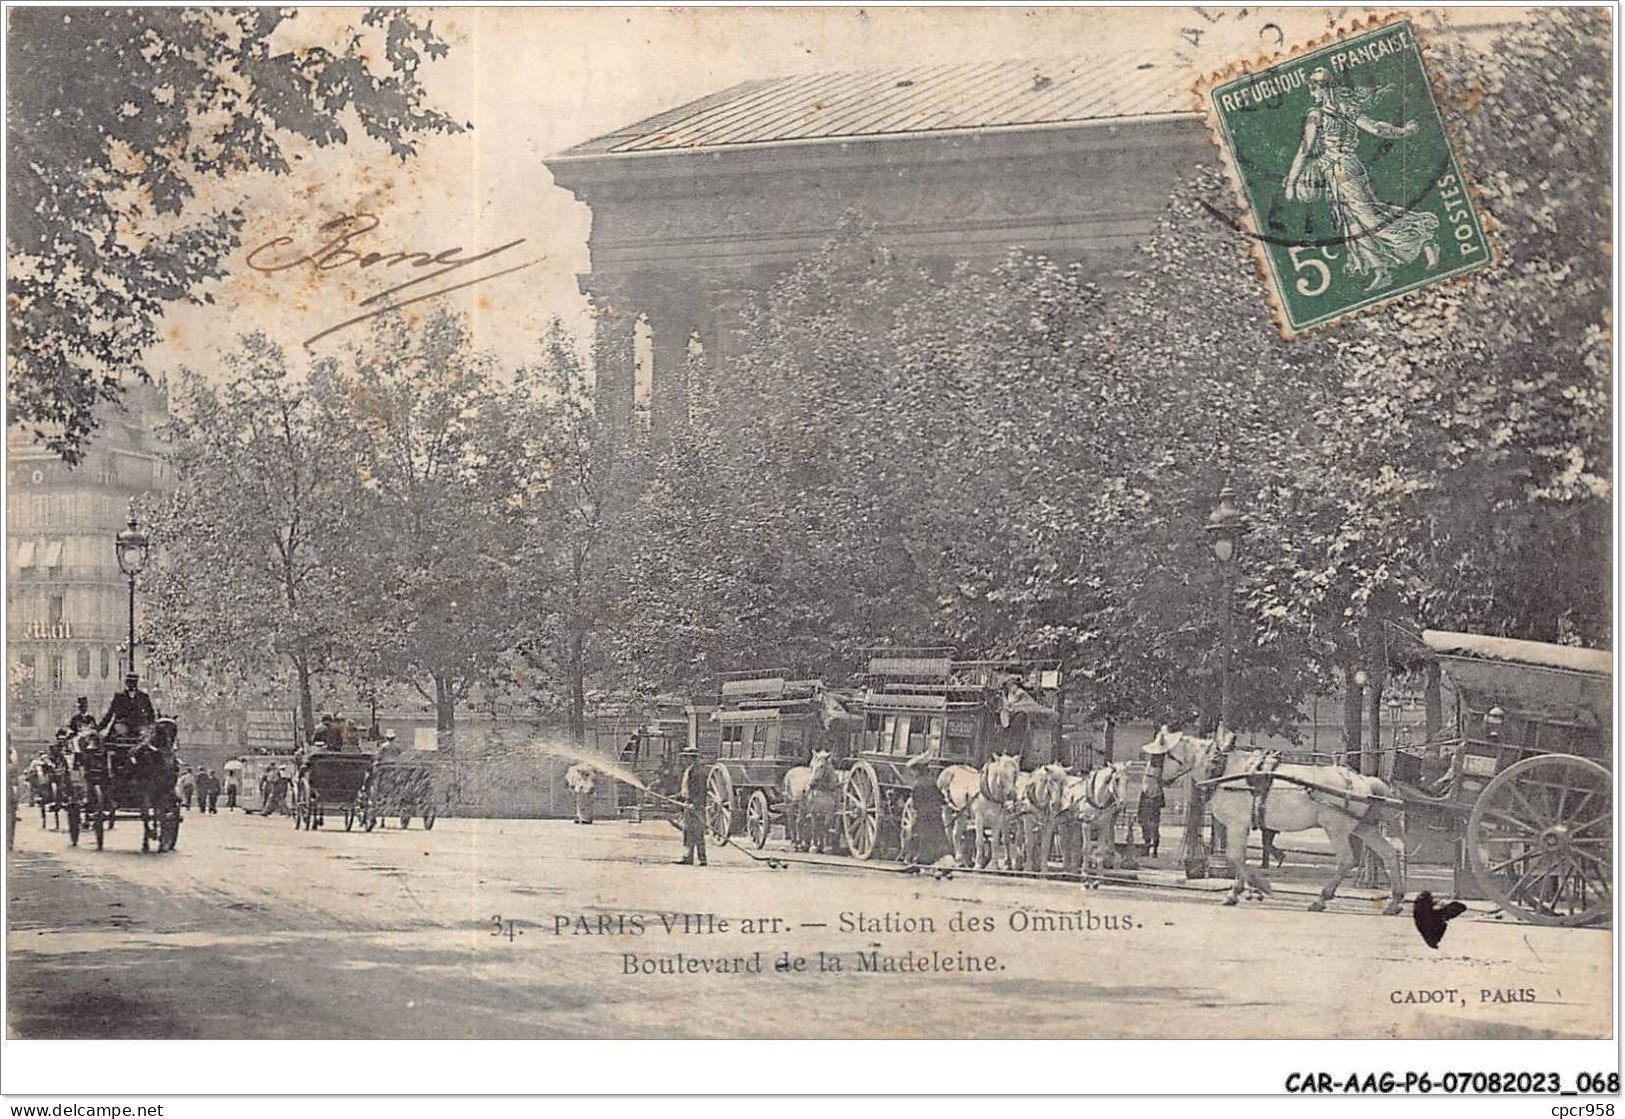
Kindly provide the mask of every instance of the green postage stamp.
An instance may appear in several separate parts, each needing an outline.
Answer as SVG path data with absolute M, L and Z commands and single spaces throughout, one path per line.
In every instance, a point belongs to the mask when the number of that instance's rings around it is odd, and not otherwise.
M 1286 338 L 1409 292 L 1487 266 L 1492 256 L 1476 207 L 1442 123 L 1411 24 L 1403 20 L 1347 36 L 1256 71 L 1218 77 L 1197 87 L 1232 177 L 1242 194 L 1244 218 Z

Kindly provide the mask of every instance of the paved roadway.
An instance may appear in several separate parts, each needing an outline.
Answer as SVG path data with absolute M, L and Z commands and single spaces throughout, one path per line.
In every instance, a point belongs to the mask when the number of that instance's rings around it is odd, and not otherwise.
M 442 820 L 435 829 L 296 832 L 288 818 L 188 815 L 176 854 L 142 857 L 134 825 L 120 824 L 102 853 L 23 818 L 8 868 L 10 1033 L 20 1037 L 307 1038 L 1027 1037 L 1496 1037 L 1607 1036 L 1612 933 L 1532 927 L 1476 913 L 1453 924 L 1441 952 L 1425 948 L 1406 917 L 1381 918 L 1370 895 L 1339 902 L 1325 915 L 1304 912 L 1302 895 L 1223 909 L 1213 895 L 954 876 L 948 879 L 801 866 L 773 870 L 735 850 L 713 850 L 710 868 L 679 866 L 677 833 L 664 823 Z M 626 975 L 628 952 L 659 967 L 760 958 L 763 974 Z M 989 971 L 913 973 L 861 971 L 869 951 L 881 962 L 979 958 Z M 727 931 L 665 932 L 660 914 L 704 913 L 728 923 Z M 866 914 L 882 932 L 842 931 L 842 914 Z M 952 929 L 955 914 L 992 925 L 987 933 Z M 891 923 L 933 921 L 934 932 L 883 931 Z M 806 960 L 807 971 L 776 971 L 780 953 Z M 1534 1002 L 1498 1001 L 1484 992 L 1529 991 Z M 842 960 L 843 971 L 819 971 L 819 953 Z

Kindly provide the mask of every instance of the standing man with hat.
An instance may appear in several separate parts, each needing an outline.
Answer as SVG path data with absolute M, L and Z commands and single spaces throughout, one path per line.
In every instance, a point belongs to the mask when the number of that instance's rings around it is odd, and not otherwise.
M 704 812 L 706 796 L 706 771 L 695 748 L 689 747 L 682 750 L 679 757 L 684 768 L 679 789 L 679 797 L 684 803 L 681 825 L 685 846 L 685 855 L 676 862 L 686 865 L 707 865 Z

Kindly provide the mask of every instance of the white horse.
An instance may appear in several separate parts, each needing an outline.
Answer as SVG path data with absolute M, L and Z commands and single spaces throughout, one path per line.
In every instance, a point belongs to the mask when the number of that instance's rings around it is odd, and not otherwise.
M 968 766 L 958 765 L 948 767 L 938 776 L 937 787 L 943 798 L 943 825 L 962 866 L 986 867 L 993 859 L 996 847 L 1003 847 L 1003 866 L 1013 868 L 1013 858 L 1007 836 L 1006 817 L 1015 807 L 1017 782 L 1021 772 L 1019 754 L 994 755 L 979 771 Z M 962 834 L 967 820 L 974 830 L 970 851 L 962 846 Z
M 1022 772 L 1017 779 L 1015 807 L 1010 819 L 1012 833 L 1019 844 L 1017 850 L 1021 869 L 1042 872 L 1048 868 L 1057 829 L 1061 822 L 1068 774 L 1064 766 L 1052 762 L 1030 772 Z
M 1065 782 L 1060 814 L 1065 865 L 1068 872 L 1076 873 L 1083 869 L 1087 857 L 1097 866 L 1105 866 L 1115 852 L 1115 819 L 1125 800 L 1125 765 L 1118 763 L 1100 767 L 1081 776 L 1068 776 Z
M 794 767 L 786 772 L 781 782 L 786 828 L 795 849 L 803 851 L 812 849 L 821 854 L 833 848 L 834 824 L 838 806 L 839 780 L 829 750 L 819 750 L 812 754 L 808 765 Z
M 1263 894 L 1272 890 L 1268 878 L 1245 867 L 1247 837 L 1255 826 L 1278 832 L 1321 827 L 1338 856 L 1333 876 L 1308 909 L 1321 912 L 1356 864 L 1351 838 L 1356 836 L 1384 861 L 1392 893 L 1384 914 L 1400 914 L 1405 888 L 1399 853 L 1379 831 L 1382 824 L 1396 819 L 1396 800 L 1386 783 L 1343 766 L 1284 763 L 1265 773 L 1258 768 L 1265 751 L 1233 748 L 1234 735 L 1226 735 L 1223 743 L 1176 734 L 1164 726 L 1147 750 L 1166 754 L 1164 781 L 1167 785 L 1190 773 L 1199 781 L 1228 776 L 1236 780 L 1209 786 L 1211 812 L 1226 831 L 1226 854 L 1237 876 L 1224 904 L 1233 906 L 1249 886 Z

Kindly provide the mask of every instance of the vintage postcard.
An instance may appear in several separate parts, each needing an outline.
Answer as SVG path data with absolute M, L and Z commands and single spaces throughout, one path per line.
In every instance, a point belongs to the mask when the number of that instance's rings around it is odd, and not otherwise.
M 1614 1036 L 1612 20 L 1606 9 L 1044 8 L 30 8 L 7 9 L 7 845 L 5 1030 L 12 1042 L 132 1039 L 1595 1040 Z M 1618 1081 L 1551 1051 L 1441 1091 L 1593 1094 Z M 1250 1090 L 1327 1092 L 1311 1066 L 1271 1071 Z M 1161 1090 L 1115 1062 L 1089 1090 Z

